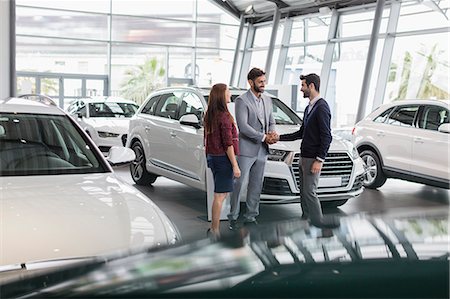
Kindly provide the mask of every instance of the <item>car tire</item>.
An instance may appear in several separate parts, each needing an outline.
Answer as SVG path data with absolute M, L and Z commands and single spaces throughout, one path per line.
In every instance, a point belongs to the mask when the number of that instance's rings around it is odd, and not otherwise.
M 382 169 L 380 160 L 376 153 L 371 150 L 365 150 L 360 153 L 360 157 L 361 157 L 365 165 L 366 169 L 364 176 L 364 181 L 363 183 L 365 187 L 371 189 L 375 189 L 381 187 L 386 181 L 386 177 Z
M 148 172 L 145 165 L 146 161 L 144 150 L 142 145 L 138 140 L 132 144 L 131 148 L 135 152 L 136 158 L 130 165 L 130 173 L 133 180 L 136 184 L 141 185 L 149 185 L 155 182 L 158 176 L 152 173 Z

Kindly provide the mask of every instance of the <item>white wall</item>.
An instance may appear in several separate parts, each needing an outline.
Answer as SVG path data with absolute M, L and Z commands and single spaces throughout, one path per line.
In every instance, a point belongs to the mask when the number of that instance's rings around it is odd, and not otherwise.
M 0 0 L 0 99 L 8 98 L 11 94 L 10 87 L 10 54 L 9 21 L 9 14 L 10 0 Z

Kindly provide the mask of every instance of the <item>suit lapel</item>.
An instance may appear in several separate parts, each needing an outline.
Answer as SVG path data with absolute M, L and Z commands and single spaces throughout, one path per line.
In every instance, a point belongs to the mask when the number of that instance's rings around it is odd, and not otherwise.
M 259 110 L 257 106 L 256 99 L 255 101 L 254 96 L 251 91 L 252 90 L 248 90 L 248 92 L 247 97 L 253 108 L 253 110 L 256 114 L 257 118 L 261 124 L 262 125 L 264 124 L 264 120 L 261 119 L 259 115 L 258 110 Z M 264 100 L 263 102 L 263 108 L 264 106 Z M 265 107 L 264 109 L 264 115 L 265 113 Z

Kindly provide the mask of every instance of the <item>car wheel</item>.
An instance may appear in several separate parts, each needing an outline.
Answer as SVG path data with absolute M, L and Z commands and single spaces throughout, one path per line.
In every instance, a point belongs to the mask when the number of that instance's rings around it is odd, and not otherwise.
M 359 154 L 365 164 L 366 171 L 364 175 L 364 179 L 363 183 L 365 187 L 371 189 L 375 189 L 381 187 L 385 183 L 387 179 L 382 170 L 381 163 L 379 157 L 371 150 L 365 150 Z
M 144 150 L 142 145 L 139 141 L 133 142 L 132 148 L 136 155 L 136 159 L 131 163 L 130 168 L 130 172 L 133 180 L 136 184 L 141 185 L 148 185 L 154 183 L 158 176 L 154 174 L 147 171 L 145 164 L 146 162 Z

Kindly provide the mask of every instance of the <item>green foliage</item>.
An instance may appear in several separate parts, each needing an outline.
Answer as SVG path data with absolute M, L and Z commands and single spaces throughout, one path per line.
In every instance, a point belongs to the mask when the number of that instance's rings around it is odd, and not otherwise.
M 134 100 L 140 105 L 152 91 L 156 89 L 161 87 L 163 83 L 163 78 L 166 72 L 164 68 L 160 64 L 156 57 L 151 58 L 147 58 L 145 62 L 141 65 L 133 67 L 125 71 L 125 78 L 121 85 L 120 93 L 122 97 Z

